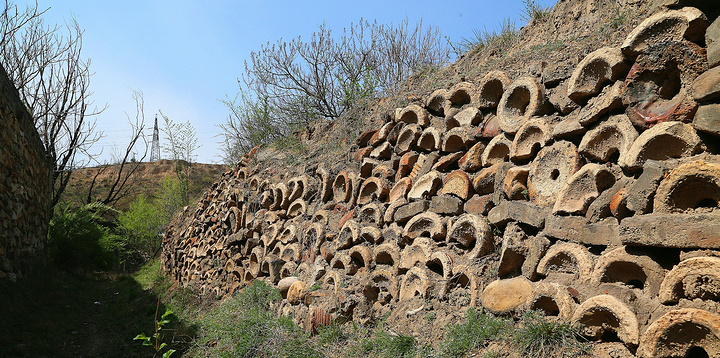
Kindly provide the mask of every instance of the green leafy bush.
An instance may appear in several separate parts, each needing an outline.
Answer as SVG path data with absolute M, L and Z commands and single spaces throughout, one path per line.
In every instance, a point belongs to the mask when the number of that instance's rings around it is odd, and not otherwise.
M 188 205 L 188 187 L 187 182 L 171 177 L 166 177 L 163 181 L 161 190 L 158 196 L 156 203 L 159 217 L 163 223 L 169 223 L 174 215 L 184 206 Z
M 120 237 L 112 233 L 108 227 L 103 225 L 104 221 L 100 214 L 104 212 L 114 212 L 113 208 L 98 203 L 84 205 L 80 208 L 72 209 L 66 206 L 57 208 L 56 213 L 50 223 L 48 230 L 48 236 L 46 249 L 50 260 L 62 269 L 82 271 L 87 270 L 100 270 L 111 269 L 118 262 L 115 253 L 122 249 L 122 241 Z
M 138 253 L 146 258 L 153 254 L 160 246 L 161 240 L 159 236 L 162 227 L 165 223 L 159 215 L 157 207 L 151 202 L 147 198 L 144 194 L 140 194 L 130 205 L 129 209 L 118 217 L 118 222 L 122 230 L 124 241 L 124 247 L 126 251 Z

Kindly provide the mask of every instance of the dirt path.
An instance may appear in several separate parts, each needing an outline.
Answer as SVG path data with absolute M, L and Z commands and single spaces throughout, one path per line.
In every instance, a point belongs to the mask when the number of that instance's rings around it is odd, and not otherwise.
M 0 356 L 17 357 L 147 357 L 151 351 L 132 338 L 139 333 L 151 333 L 157 298 L 142 289 L 135 280 L 127 276 L 74 276 L 55 271 L 48 271 L 17 283 L 0 282 Z

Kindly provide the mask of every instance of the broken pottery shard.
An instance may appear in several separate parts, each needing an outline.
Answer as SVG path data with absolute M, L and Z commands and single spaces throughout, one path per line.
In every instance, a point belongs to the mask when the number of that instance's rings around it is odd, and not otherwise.
M 637 59 L 626 79 L 623 97 L 623 102 L 627 107 L 626 113 L 635 126 L 645 129 L 662 122 L 671 121 L 690 122 L 697 109 L 697 104 L 692 95 L 692 86 L 698 76 L 707 70 L 707 64 L 703 49 L 697 45 L 689 42 L 664 42 L 649 47 Z
M 423 127 L 429 126 L 429 116 L 427 110 L 415 104 L 411 104 L 400 111 L 397 117 L 397 122 L 403 122 L 411 124 L 417 124 Z
M 612 116 L 607 119 L 599 123 L 584 135 L 578 149 L 580 153 L 588 157 L 601 162 L 607 162 L 611 160 L 611 156 L 622 157 L 629 149 L 639 134 L 625 114 Z
M 453 107 L 461 107 L 464 105 L 473 103 L 477 102 L 476 98 L 477 96 L 476 92 L 476 88 L 474 84 L 469 82 L 459 82 L 452 87 L 448 92 L 447 99 Z
M 529 166 L 523 166 L 513 167 L 507 170 L 503 183 L 503 190 L 507 198 L 511 200 L 522 200 L 527 199 L 527 181 L 529 170 Z
M 386 180 L 376 177 L 372 177 L 365 180 L 361 186 L 359 190 L 359 195 L 357 201 L 357 205 L 364 205 L 376 200 L 383 201 L 387 197 L 389 190 L 389 186 Z
M 414 183 L 412 188 L 408 193 L 408 198 L 412 200 L 415 199 L 420 199 L 429 198 L 434 195 L 440 187 L 442 183 L 442 176 L 439 172 L 435 171 L 431 171 L 421 177 Z
M 553 208 L 553 214 L 559 214 L 584 215 L 588 207 L 593 200 L 599 196 L 601 192 L 610 187 L 615 183 L 615 178 L 605 165 L 591 163 L 584 166 L 570 177 L 562 188 Z
M 720 354 L 720 315 L 700 309 L 690 308 L 679 308 L 665 314 L 650 324 L 643 334 L 637 352 L 637 356 L 643 358 L 666 357 L 678 357 L 701 356 L 713 357 Z
M 513 82 L 505 91 L 498 106 L 497 113 L 499 120 L 500 129 L 507 133 L 514 134 L 530 117 L 544 114 L 546 100 L 543 86 L 534 77 L 522 77 Z
M 672 10 L 656 14 L 646 19 L 629 34 L 621 46 L 622 51 L 626 56 L 634 57 L 645 50 L 646 48 L 655 44 L 667 41 L 680 41 L 684 39 L 696 42 L 701 41 L 708 26 L 708 22 L 705 16 L 700 10 L 690 7 L 686 7 L 679 10 Z
M 510 79 L 505 71 L 491 71 L 482 78 L 478 86 L 478 107 L 484 109 L 493 108 L 497 107 L 504 92 L 504 89 L 510 85 Z
M 604 335 L 614 334 L 624 343 L 629 347 L 633 347 L 637 346 L 639 339 L 639 326 L 636 315 L 624 304 L 616 298 L 607 294 L 592 297 L 578 306 L 571 320 L 574 323 L 583 325 L 580 331 L 581 334 L 591 340 L 600 340 Z
M 717 301 L 720 297 L 720 257 L 694 257 L 682 261 L 671 270 L 664 278 L 660 286 L 658 297 L 663 304 L 673 304 L 678 302 L 682 298 L 691 300 L 695 299 L 712 300 Z
M 450 194 L 455 196 L 463 200 L 467 200 L 472 193 L 473 188 L 470 179 L 465 171 L 457 170 L 447 175 L 443 180 L 443 185 L 438 194 Z
M 443 89 L 439 89 L 434 91 L 425 101 L 425 106 L 430 113 L 436 116 L 440 116 L 441 117 L 445 115 L 444 110 L 446 106 L 447 98 L 447 90 Z
M 573 101 L 580 102 L 584 99 L 599 93 L 603 86 L 608 82 L 617 80 L 624 76 L 629 68 L 628 64 L 624 62 L 624 56 L 619 48 L 604 47 L 587 55 L 580 63 L 570 78 L 567 91 L 568 95 Z
M 399 134 L 395 148 L 395 151 L 399 154 L 404 154 L 411 150 L 416 144 L 419 136 L 421 135 L 423 131 L 421 126 L 413 123 L 405 126 Z
M 496 136 L 489 142 L 482 155 L 482 160 L 483 166 L 489 166 L 503 162 L 507 162 L 509 156 L 510 148 L 512 145 L 512 141 L 506 134 L 502 133 Z
M 427 152 L 434 151 L 440 148 L 441 144 L 441 138 L 440 129 L 433 127 L 427 127 L 418 138 L 417 141 L 416 147 L 422 150 Z
M 541 148 L 542 148 L 552 140 L 552 131 L 550 125 L 546 119 L 542 118 L 534 118 L 524 123 L 515 136 L 511 146 L 509 155 L 512 162 L 522 162 L 533 158 Z
M 704 209 L 708 211 L 719 208 L 720 196 L 720 165 L 699 160 L 683 164 L 674 169 L 661 181 L 654 198 L 654 213 L 672 213 L 691 212 Z
M 703 151 L 704 147 L 694 128 L 690 125 L 678 122 L 663 122 L 645 131 L 639 136 L 638 136 L 624 156 L 619 159 L 620 166 L 627 170 L 636 170 L 641 168 L 645 162 L 650 159 L 657 160 L 666 160 L 672 158 L 688 157 Z
M 567 141 L 561 141 L 553 144 L 552 146 L 543 148 L 531 164 L 527 182 L 529 199 L 537 204 L 545 206 L 553 206 L 562 187 L 563 187 L 568 178 L 581 168 L 582 164 L 582 159 L 579 154 L 575 145 Z
M 486 147 L 486 144 L 482 142 L 478 142 L 471 147 L 461 158 L 458 162 L 461 169 L 469 172 L 476 171 L 482 167 L 482 155 Z

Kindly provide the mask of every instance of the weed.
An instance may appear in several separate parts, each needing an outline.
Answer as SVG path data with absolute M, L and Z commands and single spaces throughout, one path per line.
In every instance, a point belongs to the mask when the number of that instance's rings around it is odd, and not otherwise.
M 274 312 L 270 311 L 270 305 L 280 299 L 279 291 L 262 281 L 256 280 L 249 286 L 232 298 L 221 303 L 206 315 L 201 322 L 201 334 L 196 343 L 198 347 L 210 355 L 222 355 L 248 357 L 318 357 L 322 355 L 308 340 L 308 335 L 304 332 L 287 317 L 276 317 Z
M 465 356 L 469 352 L 485 346 L 488 341 L 499 339 L 507 333 L 511 326 L 511 322 L 505 319 L 483 313 L 479 313 L 472 308 L 467 310 L 465 322 L 461 324 L 448 326 L 445 339 L 441 344 L 442 352 L 444 356 L 459 357 Z
M 319 281 L 315 281 L 311 287 L 309 289 L 310 292 L 315 291 L 321 288 L 321 283 Z
M 349 337 L 338 324 L 331 324 L 330 325 L 318 327 L 317 340 L 320 345 L 326 347 L 337 344 L 338 343 L 347 340 Z
M 158 301 L 155 313 L 155 331 L 152 336 L 148 336 L 143 333 L 137 335 L 132 339 L 142 341 L 142 345 L 150 347 L 154 349 L 154 353 L 153 358 L 161 354 L 163 358 L 168 358 L 177 350 L 169 349 L 164 352 L 162 352 L 167 347 L 167 343 L 162 342 L 163 338 L 161 332 L 164 326 L 170 323 L 170 316 L 174 313 L 168 308 L 158 321 L 157 316 L 160 305 L 159 299 Z
M 368 355 L 373 353 L 377 356 L 382 358 L 407 357 L 411 357 L 415 356 L 417 349 L 417 344 L 414 337 L 402 335 L 403 334 L 393 335 L 381 329 L 376 331 L 373 339 L 364 343 L 364 352 Z
M 279 291 L 275 289 L 263 281 L 255 280 L 252 284 L 239 293 L 236 298 L 242 306 L 248 309 L 269 310 L 271 302 L 280 300 L 281 298 Z
M 434 321 L 436 319 L 436 315 L 435 312 L 427 312 L 425 316 L 425 320 L 429 321 L 430 322 Z
M 529 22 L 537 20 L 541 20 L 547 17 L 550 13 L 550 8 L 543 7 L 537 4 L 536 0 L 523 0 L 523 8 L 521 11 L 521 18 L 529 23 Z
M 500 24 L 500 30 L 494 30 L 490 31 L 486 28 L 482 30 L 473 30 L 473 35 L 468 38 L 463 37 L 459 43 L 451 43 L 451 47 L 457 56 L 461 56 L 467 53 L 475 52 L 485 47 L 492 47 L 500 51 L 505 50 L 514 44 L 519 35 L 519 31 L 516 26 L 514 21 L 505 18 Z
M 494 279 L 498 277 L 499 271 L 498 267 L 491 267 L 485 272 L 486 274 L 486 276 L 492 279 Z
M 615 15 L 603 28 L 609 28 L 614 30 L 619 28 L 627 22 L 629 18 L 630 10 L 622 10 L 617 7 Z
M 541 357 L 552 356 L 573 357 L 583 353 L 589 353 L 591 348 L 590 345 L 578 339 L 584 339 L 581 335 L 580 337 L 578 328 L 568 323 L 546 319 L 542 313 L 538 311 L 529 311 L 522 318 L 521 325 L 515 332 L 513 336 L 513 341 L 520 350 L 523 356 L 530 357 Z

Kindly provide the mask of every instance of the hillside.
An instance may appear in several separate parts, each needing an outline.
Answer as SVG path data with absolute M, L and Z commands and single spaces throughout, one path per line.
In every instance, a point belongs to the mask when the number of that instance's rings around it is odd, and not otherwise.
M 135 173 L 129 180 L 130 188 L 126 196 L 118 201 L 116 209 L 123 211 L 127 209 L 137 195 L 144 194 L 150 198 L 155 198 L 162 186 L 163 181 L 167 178 L 177 178 L 174 161 L 162 159 L 155 162 L 146 162 L 128 163 L 128 167 L 137 166 Z M 105 195 L 114 181 L 119 165 L 112 165 L 84 168 L 76 170 L 73 174 L 64 194 L 64 198 L 74 204 L 82 203 L 86 201 L 88 190 L 95 179 L 95 188 L 93 191 L 94 197 L 98 198 Z M 214 164 L 192 163 L 190 171 L 190 186 L 189 190 L 191 198 L 197 198 L 205 190 L 223 173 L 229 169 L 228 165 Z
M 413 355 L 559 356 L 650 357 L 717 356 L 720 352 L 720 261 L 720 162 L 718 106 L 720 102 L 720 25 L 718 5 L 707 1 L 569 0 L 558 2 L 551 12 L 536 17 L 518 33 L 495 34 L 449 67 L 425 70 L 401 85 L 401 92 L 362 104 L 337 121 L 318 121 L 284 147 L 262 147 L 246 155 L 237 167 L 223 174 L 202 199 L 178 216 L 164 238 L 162 265 L 179 286 L 231 303 L 240 292 L 256 290 L 258 280 L 278 289 L 283 296 L 271 308 L 313 335 L 327 326 L 346 332 L 368 326 L 411 347 Z M 444 341 L 461 323 L 511 325 L 453 351 Z M 239 347 L 234 339 L 221 334 L 205 338 L 197 349 L 206 353 Z M 341 343 L 323 352 L 330 356 L 349 354 Z M 592 348 L 565 345 L 579 337 L 592 343 Z M 543 333 L 564 331 L 552 341 Z

